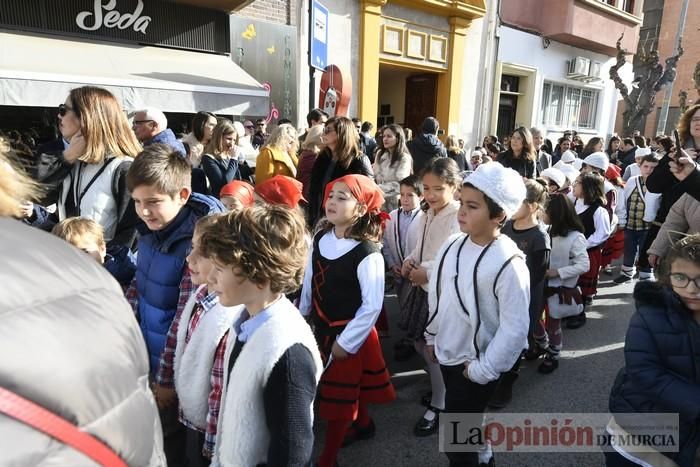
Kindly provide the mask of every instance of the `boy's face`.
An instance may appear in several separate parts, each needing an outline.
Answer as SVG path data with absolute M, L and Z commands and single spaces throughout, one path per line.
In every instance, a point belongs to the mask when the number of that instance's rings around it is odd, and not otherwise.
M 104 244 L 100 244 L 93 239 L 89 238 L 82 238 L 74 243 L 75 247 L 85 252 L 94 259 L 100 264 L 104 264 L 104 258 L 106 254 L 106 247 Z
M 499 219 L 491 219 L 486 201 L 482 192 L 470 187 L 462 187 L 460 195 L 460 208 L 458 214 L 458 223 L 462 232 L 474 237 L 483 237 L 485 233 L 492 231 L 494 227 L 498 227 Z
M 419 205 L 420 201 L 420 197 L 415 192 L 414 188 L 406 185 L 400 185 L 400 202 L 401 208 L 405 211 L 411 211 L 415 209 Z
M 654 170 L 658 164 L 659 163 L 655 163 L 646 161 L 641 164 L 640 169 L 641 175 L 645 178 L 649 176 Z
M 207 281 L 211 290 L 217 293 L 221 305 L 228 307 L 251 303 L 260 298 L 261 288 L 238 273 L 240 270 L 230 265 L 226 265 L 214 260 L 212 267 L 207 278 Z
M 199 241 L 201 237 L 196 231 L 192 239 L 192 248 L 186 259 L 187 260 L 191 275 L 191 280 L 194 285 L 199 285 L 207 283 L 207 279 L 213 266 L 212 261 L 208 258 L 204 257 L 201 253 Z
M 178 194 L 172 197 L 159 191 L 152 185 L 142 185 L 135 188 L 132 194 L 137 214 L 145 223 L 149 230 L 154 231 L 159 231 L 166 227 L 176 216 L 189 198 L 191 192 L 189 188 L 183 187 Z

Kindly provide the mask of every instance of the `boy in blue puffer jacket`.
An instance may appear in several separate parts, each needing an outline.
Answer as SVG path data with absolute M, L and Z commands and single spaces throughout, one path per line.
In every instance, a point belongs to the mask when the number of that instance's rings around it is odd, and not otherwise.
M 195 224 L 201 217 L 225 211 L 219 201 L 211 197 L 191 192 L 190 164 L 170 147 L 163 144 L 154 144 L 149 146 L 136 157 L 127 174 L 126 182 L 135 204 L 136 212 L 146 226 L 140 229 L 136 274 L 126 294 L 138 318 L 149 355 L 150 377 L 159 407 L 164 435 L 164 444 L 168 465 L 184 465 L 184 429 L 178 422 L 177 401 L 175 396 L 172 365 L 160 365 L 161 359 L 172 363 L 172 359 L 163 352 L 168 331 L 175 315 L 181 312 L 194 289 L 185 259 L 190 250 Z

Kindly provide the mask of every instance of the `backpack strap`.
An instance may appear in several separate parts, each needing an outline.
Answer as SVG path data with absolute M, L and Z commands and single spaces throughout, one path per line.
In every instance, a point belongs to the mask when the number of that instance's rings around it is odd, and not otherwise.
M 126 463 L 109 447 L 94 436 L 80 429 L 75 425 L 65 419 L 29 400 L 9 390 L 0 387 L 0 413 L 23 423 L 69 446 L 105 467 L 127 467 Z

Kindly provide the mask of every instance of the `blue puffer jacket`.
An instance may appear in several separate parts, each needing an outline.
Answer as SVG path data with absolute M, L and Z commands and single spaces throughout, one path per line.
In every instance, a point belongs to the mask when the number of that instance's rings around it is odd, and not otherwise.
M 224 208 L 219 201 L 209 196 L 193 193 L 188 201 L 171 223 L 163 230 L 149 232 L 139 238 L 136 277 L 136 284 L 138 295 L 138 309 L 140 325 L 148 350 L 151 376 L 155 375 L 169 328 L 176 312 L 180 290 L 179 286 L 182 279 L 187 252 L 191 245 L 195 224 L 199 218 L 212 214 L 223 212 Z
M 181 141 L 178 140 L 173 132 L 169 128 L 164 130 L 156 135 L 150 140 L 144 143 L 144 147 L 145 146 L 158 143 L 165 144 L 171 147 L 178 152 L 184 157 L 188 154 L 185 148 Z
M 625 343 L 625 367 L 619 372 L 611 392 L 609 407 L 611 413 L 678 413 L 680 426 L 679 452 L 664 453 L 682 467 L 694 465 L 696 451 L 700 445 L 700 326 L 671 290 L 656 283 L 642 282 L 637 284 L 634 293 L 637 309 L 631 320 Z

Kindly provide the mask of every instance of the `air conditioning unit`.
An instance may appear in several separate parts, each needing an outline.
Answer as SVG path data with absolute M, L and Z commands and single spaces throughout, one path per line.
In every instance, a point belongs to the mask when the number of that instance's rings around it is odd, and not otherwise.
M 578 79 L 587 78 L 589 75 L 589 71 L 591 62 L 590 59 L 583 57 L 575 57 L 568 61 L 568 70 L 567 77 L 571 79 Z
M 586 80 L 588 82 L 600 81 L 601 77 L 601 73 L 602 63 L 593 61 L 590 63 L 590 67 L 588 77 Z

